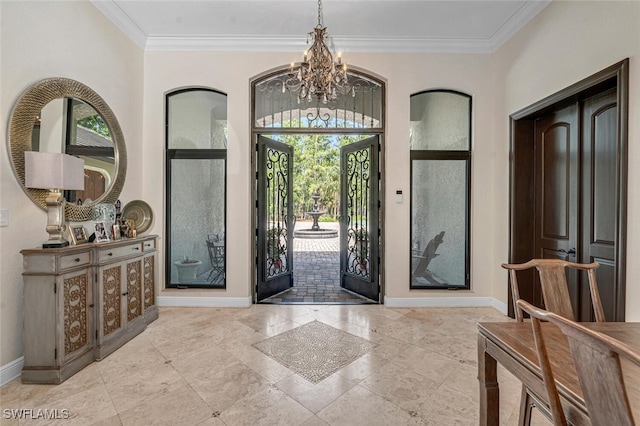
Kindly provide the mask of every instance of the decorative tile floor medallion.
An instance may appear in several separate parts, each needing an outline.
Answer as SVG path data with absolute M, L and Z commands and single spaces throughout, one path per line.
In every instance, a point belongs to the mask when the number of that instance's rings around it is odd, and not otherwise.
M 337 329 L 317 320 L 254 344 L 253 346 L 309 381 L 316 384 L 360 357 L 378 345 L 365 339 Z

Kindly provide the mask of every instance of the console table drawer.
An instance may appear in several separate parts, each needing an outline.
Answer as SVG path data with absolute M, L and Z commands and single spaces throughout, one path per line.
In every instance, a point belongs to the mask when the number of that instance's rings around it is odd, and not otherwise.
M 99 251 L 98 258 L 99 263 L 107 262 L 118 259 L 142 253 L 142 246 L 140 242 L 136 244 L 131 244 L 119 247 L 104 249 Z
M 143 251 L 147 252 L 150 251 L 155 250 L 155 239 L 151 240 L 148 240 L 143 242 Z
M 67 269 L 80 266 L 89 265 L 90 261 L 90 256 L 88 251 L 83 253 L 78 253 L 72 255 L 60 256 L 60 271 L 63 271 Z

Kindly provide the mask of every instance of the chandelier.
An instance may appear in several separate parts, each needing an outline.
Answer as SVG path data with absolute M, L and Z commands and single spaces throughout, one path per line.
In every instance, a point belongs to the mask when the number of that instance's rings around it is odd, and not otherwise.
M 283 94 L 287 88 L 298 93 L 298 103 L 305 99 L 310 103 L 314 96 L 324 104 L 337 98 L 338 93 L 347 93 L 349 89 L 347 82 L 347 65 L 342 63 L 341 52 L 338 53 L 338 61 L 334 62 L 333 55 L 325 40 L 329 38 L 326 29 L 323 25 L 321 0 L 318 0 L 318 22 L 314 30 L 307 34 L 307 46 L 311 36 L 314 43 L 304 52 L 304 59 L 295 73 L 293 62 L 282 90 Z

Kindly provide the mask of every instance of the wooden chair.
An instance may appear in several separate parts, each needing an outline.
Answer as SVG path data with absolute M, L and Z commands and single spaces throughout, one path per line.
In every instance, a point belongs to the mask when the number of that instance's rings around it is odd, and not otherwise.
M 519 323 L 523 321 L 523 313 L 516 303 L 520 298 L 516 272 L 533 268 L 537 270 L 539 274 L 544 304 L 547 310 L 570 320 L 576 320 L 571 303 L 566 277 L 566 268 L 570 268 L 587 271 L 592 303 L 597 323 L 606 321 L 599 294 L 594 270 L 600 266 L 597 262 L 586 264 L 575 263 L 557 259 L 534 259 L 525 263 L 517 264 L 502 264 L 503 268 L 509 270 L 510 283 L 512 292 L 512 298 L 516 319 Z M 530 425 L 532 407 L 537 405 L 544 414 L 549 416 L 550 414 L 544 405 L 539 402 L 535 396 L 523 384 L 520 411 L 519 425 Z
M 547 310 L 571 320 L 576 320 L 572 307 L 566 277 L 565 268 L 570 268 L 587 271 L 590 291 L 596 322 L 602 322 L 606 321 L 596 282 L 595 271 L 599 266 L 597 262 L 586 264 L 575 263 L 557 259 L 534 259 L 525 263 L 517 264 L 502 264 L 503 268 L 509 270 L 510 281 L 516 318 L 519 322 L 523 320 L 522 311 L 516 307 L 516 301 L 520 298 L 516 272 L 536 267 L 539 273 L 544 303 Z
M 621 357 L 640 367 L 640 354 L 615 339 L 587 328 L 578 323 L 548 311 L 537 308 L 522 299 L 516 302 L 520 310 L 526 311 L 531 317 L 533 332 L 541 370 L 550 405 L 554 425 L 567 425 L 566 420 L 547 353 L 540 321 L 548 321 L 558 326 L 567 337 L 591 424 L 595 426 L 631 426 L 635 425 L 621 366 Z

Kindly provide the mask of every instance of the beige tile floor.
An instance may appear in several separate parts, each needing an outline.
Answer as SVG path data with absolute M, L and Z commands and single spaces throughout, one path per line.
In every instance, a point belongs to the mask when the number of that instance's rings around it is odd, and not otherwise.
M 56 423 L 83 425 L 349 425 L 478 425 L 478 391 L 476 353 L 476 321 L 511 321 L 491 308 L 430 308 L 394 309 L 376 305 L 255 305 L 247 309 L 189 308 L 162 308 L 158 319 L 141 334 L 102 361 L 93 363 L 61 385 L 22 385 L 18 379 L 0 388 L 1 425 L 32 424 L 43 425 L 51 423 L 42 419 L 25 421 L 5 418 L 10 409 L 31 409 L 68 410 L 69 418 Z M 316 320 L 377 343 L 375 349 L 315 385 L 254 348 L 252 344 L 309 322 Z M 516 425 L 521 384 L 506 372 L 500 369 L 501 424 Z

